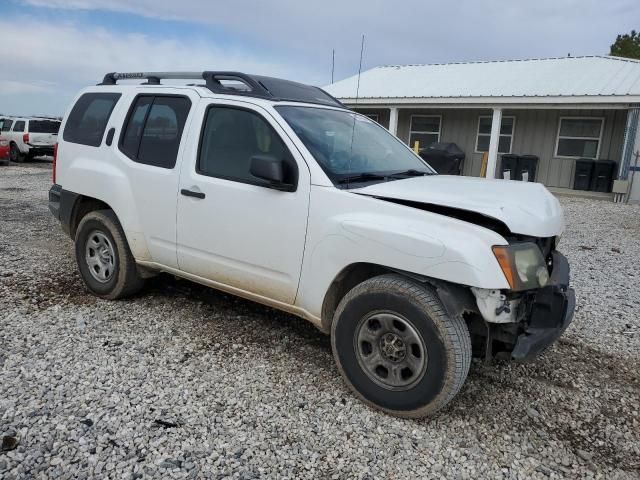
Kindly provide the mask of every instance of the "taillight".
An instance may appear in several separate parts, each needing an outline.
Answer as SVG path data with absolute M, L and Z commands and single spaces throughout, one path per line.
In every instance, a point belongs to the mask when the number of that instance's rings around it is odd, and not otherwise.
M 24 143 L 28 143 L 29 141 L 29 133 L 25 133 L 24 135 L 23 133 L 23 141 Z
M 53 161 L 52 176 L 52 180 L 55 185 L 56 182 L 56 171 L 57 159 L 58 147 L 58 143 L 56 142 L 54 146 Z

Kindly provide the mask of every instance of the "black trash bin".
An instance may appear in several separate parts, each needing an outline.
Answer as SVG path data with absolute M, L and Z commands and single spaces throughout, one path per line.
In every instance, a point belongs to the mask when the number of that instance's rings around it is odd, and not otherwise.
M 420 149 L 419 154 L 424 160 L 440 174 L 451 175 L 459 175 L 462 173 L 463 161 L 465 158 L 465 153 L 454 143 L 436 143 L 432 144 L 428 147 Z
M 512 154 L 503 154 L 501 158 L 501 163 L 500 174 L 499 178 L 503 179 L 512 180 L 517 180 L 520 175 L 519 166 L 519 156 Z
M 574 190 L 589 190 L 591 185 L 592 176 L 594 167 L 594 160 L 581 158 L 581 159 L 576 160 L 574 178 Z
M 590 184 L 590 190 L 600 192 L 611 192 L 613 180 L 615 173 L 616 162 L 611 160 L 598 160 L 594 162 L 593 171 Z
M 516 179 L 519 180 L 531 182 L 535 182 L 538 162 L 539 161 L 539 157 L 535 155 L 523 155 L 518 158 L 518 174 Z

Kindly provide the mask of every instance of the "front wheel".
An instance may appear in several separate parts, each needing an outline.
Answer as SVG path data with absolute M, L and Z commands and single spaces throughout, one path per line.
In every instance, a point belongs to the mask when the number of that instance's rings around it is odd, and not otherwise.
M 92 211 L 82 218 L 76 232 L 75 241 L 75 248 L 76 260 L 82 277 L 86 285 L 95 295 L 109 299 L 117 299 L 132 295 L 142 288 L 144 282 L 139 273 L 133 256 L 129 248 L 126 238 L 114 212 L 110 210 Z
M 471 344 L 468 329 L 463 319 L 449 317 L 433 288 L 398 275 L 392 274 L 372 278 L 354 287 L 341 301 L 335 313 L 331 335 L 333 353 L 338 367 L 350 388 L 366 403 L 400 417 L 423 417 L 434 413 L 445 405 L 458 393 L 468 373 L 471 357 Z

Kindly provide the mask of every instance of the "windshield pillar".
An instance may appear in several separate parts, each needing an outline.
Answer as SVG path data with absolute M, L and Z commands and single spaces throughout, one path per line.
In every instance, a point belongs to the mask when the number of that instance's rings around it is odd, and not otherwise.
M 486 174 L 486 178 L 495 178 L 497 163 L 498 151 L 498 147 L 500 135 L 502 112 L 502 108 L 493 108 L 493 114 L 491 127 L 490 140 L 488 152 L 488 157 Z
M 396 136 L 397 136 L 398 122 L 398 110 L 400 110 L 396 107 L 392 107 L 388 109 L 390 113 L 389 122 L 389 127 L 388 129 L 390 133 Z

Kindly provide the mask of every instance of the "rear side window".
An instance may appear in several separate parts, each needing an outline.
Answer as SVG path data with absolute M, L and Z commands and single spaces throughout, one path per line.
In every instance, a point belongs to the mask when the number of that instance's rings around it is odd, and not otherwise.
M 169 169 L 174 168 L 183 130 L 192 102 L 186 97 L 161 95 L 157 96 L 141 95 L 136 98 L 129 113 L 126 125 L 121 136 L 120 145 L 121 151 L 134 161 L 144 164 Z
M 16 121 L 15 123 L 12 131 L 17 132 L 23 132 L 25 127 L 25 121 Z
M 60 122 L 55 121 L 43 120 L 31 120 L 29 123 L 29 133 L 44 133 L 57 134 L 60 127 Z
M 110 116 L 121 94 L 117 93 L 86 93 L 80 97 L 72 109 L 67 120 L 63 134 L 64 141 L 74 143 L 97 147 L 100 146 Z

